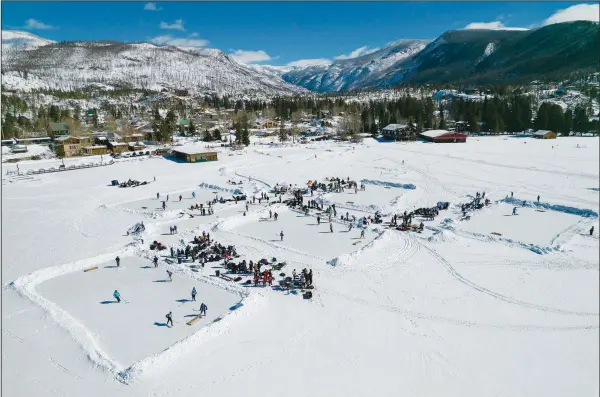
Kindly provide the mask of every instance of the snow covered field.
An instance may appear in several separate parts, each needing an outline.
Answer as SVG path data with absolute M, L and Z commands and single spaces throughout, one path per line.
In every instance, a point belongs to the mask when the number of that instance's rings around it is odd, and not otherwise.
M 2 259 L 2 316 L 3 392 L 12 396 L 197 396 L 263 395 L 390 396 L 489 396 L 598 396 L 599 348 L 599 143 L 597 138 L 563 138 L 553 141 L 499 137 L 470 138 L 467 144 L 381 143 L 368 139 L 358 145 L 328 142 L 298 146 L 252 145 L 240 156 L 221 152 L 217 163 L 184 164 L 157 157 L 118 161 L 110 166 L 18 178 L 5 175 L 17 166 L 3 164 Z M 313 268 L 315 289 L 312 300 L 303 299 L 301 292 L 251 286 L 214 276 L 221 262 L 209 262 L 205 266 L 168 260 L 169 249 L 159 252 L 159 268 L 153 266 L 149 244 L 156 240 L 176 250 L 204 231 L 222 245 L 235 245 L 241 260 L 276 259 L 287 264 L 273 275 Z M 323 181 L 326 176 L 365 182 L 366 191 L 306 195 L 305 200 L 317 199 L 336 204 L 338 213 L 330 233 L 326 215 L 318 226 L 314 210 L 307 216 L 280 203 L 265 203 L 215 203 L 213 215 L 202 216 L 188 206 L 218 197 L 229 198 L 237 188 L 251 196 L 283 183 L 306 187 L 307 180 Z M 440 201 L 451 202 L 421 233 L 402 232 L 386 226 L 393 214 L 436 205 Z M 364 238 L 339 215 L 371 216 L 380 209 L 385 223 L 367 225 Z M 492 204 L 463 217 L 459 204 L 470 202 L 477 192 L 485 192 Z M 48 160 L 19 162 L 20 171 L 60 165 L 60 161 Z M 135 188 L 111 187 L 111 179 L 153 181 Z M 202 301 L 208 306 L 207 316 L 187 326 Z M 127 235 L 126 231 L 141 220 L 146 225 L 142 235 Z M 116 288 L 129 303 L 110 303 Z M 173 311 L 174 327 L 164 327 L 166 312 Z M 192 286 L 198 290 L 197 302 L 189 302 Z M 174 273 L 172 282 L 164 282 L 167 268 Z M 120 255 L 122 269 L 113 268 L 116 255 Z M 278 221 L 269 218 L 269 210 L 279 213 Z M 166 212 L 160 206 L 169 193 Z M 168 232 L 176 224 L 178 235 Z M 519 215 L 510 215 L 515 205 Z

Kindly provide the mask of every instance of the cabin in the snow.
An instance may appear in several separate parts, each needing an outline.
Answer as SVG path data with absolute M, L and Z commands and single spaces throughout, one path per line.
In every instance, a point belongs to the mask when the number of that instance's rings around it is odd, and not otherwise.
M 88 136 L 77 137 L 71 136 L 61 136 L 54 141 L 56 141 L 56 145 L 55 149 L 58 156 L 61 157 L 69 157 L 79 155 L 83 152 L 83 147 L 88 145 L 92 142 L 92 138 Z
M 446 130 L 432 130 L 423 132 L 419 135 L 421 139 L 428 142 L 439 143 L 465 143 L 467 138 L 466 134 L 459 133 Z
M 192 147 L 183 147 L 177 147 L 172 150 L 176 158 L 182 159 L 189 163 L 201 162 L 212 161 L 218 161 L 218 152 L 203 152 L 200 148 Z
M 48 123 L 47 128 L 48 136 L 52 137 L 54 139 L 59 138 L 57 137 L 65 136 L 69 135 L 69 131 L 70 129 L 67 123 Z
M 556 132 L 551 131 L 547 130 L 538 130 L 533 133 L 533 137 L 537 139 L 555 139 L 558 137 L 557 136 Z
M 410 125 L 398 124 L 390 124 L 382 129 L 382 134 L 384 139 L 393 140 L 403 140 L 401 141 L 410 140 L 416 140 L 416 134 L 414 126 Z

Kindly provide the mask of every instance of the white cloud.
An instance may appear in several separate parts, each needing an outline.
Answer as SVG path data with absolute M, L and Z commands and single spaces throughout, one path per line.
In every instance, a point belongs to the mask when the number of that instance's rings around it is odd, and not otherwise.
M 302 67 L 319 66 L 327 66 L 331 64 L 332 62 L 331 60 L 322 58 L 318 58 L 320 59 L 309 59 L 299 60 L 288 63 L 288 66 Z
M 558 23 L 573 21 L 600 21 L 600 4 L 578 4 L 558 11 L 544 21 L 543 26 Z
M 238 62 L 248 64 L 252 63 L 268 61 L 274 59 L 270 55 L 263 50 L 252 51 L 242 50 L 237 50 L 230 53 L 231 57 Z
M 467 25 L 462 29 L 469 30 L 524 30 L 528 30 L 527 28 L 515 27 L 508 27 L 504 25 L 501 21 L 495 21 L 491 22 L 474 22 Z
M 363 46 L 351 52 L 350 54 L 346 55 L 340 55 L 333 58 L 337 60 L 350 59 L 355 58 L 364 55 L 366 55 L 378 50 L 380 48 L 368 48 L 367 46 Z
M 176 30 L 185 31 L 185 29 L 183 25 L 183 21 L 182 19 L 178 19 L 172 24 L 167 23 L 165 22 L 161 22 L 160 24 L 160 28 L 163 29 L 169 29 Z
M 42 30 L 57 29 L 56 27 L 49 25 L 43 23 L 32 18 L 26 20 L 25 25 L 23 28 L 25 29 L 38 30 Z
M 167 45 L 181 47 L 196 47 L 194 48 L 204 47 L 209 44 L 208 40 L 201 39 L 185 38 L 178 38 L 168 35 L 164 35 L 162 36 L 158 36 L 151 39 L 151 42 L 158 45 Z
M 162 8 L 157 6 L 156 3 L 151 2 L 144 4 L 144 10 L 153 11 L 158 11 L 162 10 Z
M 196 32 L 194 32 L 190 34 L 189 37 L 197 37 L 199 34 Z

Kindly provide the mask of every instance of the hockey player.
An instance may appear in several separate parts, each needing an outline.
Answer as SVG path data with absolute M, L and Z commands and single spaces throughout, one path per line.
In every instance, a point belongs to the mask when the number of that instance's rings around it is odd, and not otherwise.
M 592 236 L 594 231 L 594 227 L 593 225 L 590 229 L 589 234 L 591 236 Z
M 167 274 L 169 278 L 169 281 L 172 281 L 172 272 L 169 270 L 167 270 Z
M 276 211 L 274 214 L 274 219 L 276 222 L 278 218 L 278 214 Z
M 360 237 L 361 239 L 365 237 L 365 231 L 363 228 L 361 231 Z
M 512 216 L 513 214 L 513 216 L 517 214 L 517 207 L 513 207 Z
M 207 307 L 203 302 L 200 307 L 200 313 L 201 317 L 202 315 L 206 316 L 206 313 Z
M 269 214 L 270 220 L 272 218 L 272 214 L 273 215 L 271 210 L 269 210 Z
M 280 233 L 280 238 L 282 242 L 283 240 L 284 234 L 282 230 Z
M 119 267 L 120 267 L 120 259 L 118 255 L 115 259 L 116 263 L 116 266 Z
M 321 216 L 317 216 L 317 222 L 319 226 L 320 224 L 321 218 L 319 217 Z
M 113 296 L 117 301 L 119 304 L 121 301 L 121 299 L 120 294 L 116 289 L 113 294 Z
M 182 195 L 179 195 L 179 200 L 181 203 L 182 199 Z
M 191 292 L 192 301 L 193 301 L 197 300 L 195 299 L 196 297 L 196 293 L 197 293 L 195 288 L 194 286 Z
M 167 325 L 168 327 L 170 322 L 171 326 L 173 326 L 172 314 L 171 310 L 170 312 L 166 314 L 167 321 Z
M 158 267 L 158 258 L 156 255 L 153 259 L 154 267 Z

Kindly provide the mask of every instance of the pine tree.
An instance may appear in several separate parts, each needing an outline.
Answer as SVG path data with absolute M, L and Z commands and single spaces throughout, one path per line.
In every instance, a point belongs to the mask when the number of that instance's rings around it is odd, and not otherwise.
M 188 132 L 190 136 L 194 136 L 196 133 L 196 128 L 192 121 L 192 120 L 189 121 Z
M 590 132 L 590 124 L 589 120 L 588 115 L 585 108 L 581 106 L 577 106 L 574 111 L 573 118 L 573 132 Z
M 288 138 L 286 129 L 285 128 L 285 124 L 283 120 L 283 118 L 281 121 L 279 133 L 279 139 L 282 143 L 283 142 L 287 141 Z
M 203 141 L 208 142 L 214 141 L 213 140 L 213 136 L 208 129 L 206 129 L 203 135 Z
M 249 132 L 247 126 L 245 126 L 242 133 L 242 143 L 246 146 L 248 146 L 250 143 Z

